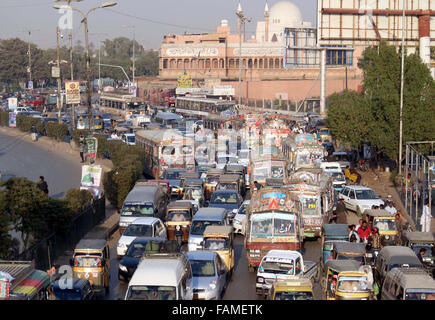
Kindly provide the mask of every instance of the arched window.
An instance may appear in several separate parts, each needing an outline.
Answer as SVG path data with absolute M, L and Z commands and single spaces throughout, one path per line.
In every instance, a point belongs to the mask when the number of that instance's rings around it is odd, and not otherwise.
M 254 63 L 253 68 L 256 69 L 258 68 L 258 64 L 257 59 L 254 59 Z
M 252 69 L 253 66 L 252 59 L 248 59 L 248 68 L 251 69 Z
M 242 59 L 242 68 L 245 69 L 246 69 L 246 59 Z
M 224 69 L 224 59 L 220 59 L 219 67 L 220 69 Z
M 210 59 L 206 59 L 205 66 L 206 69 L 210 69 L 211 67 L 211 63 Z
M 278 59 L 275 59 L 275 66 L 274 67 L 278 69 L 279 67 L 280 69 L 280 59 L 276 58 Z
M 274 68 L 274 63 L 272 58 L 270 58 L 269 61 L 269 68 L 272 69 Z
M 204 60 L 199 60 L 199 69 L 204 69 L 205 67 L 205 65 Z
M 217 69 L 218 67 L 218 60 L 217 59 L 213 59 L 213 69 Z
M 229 68 L 231 69 L 235 67 L 234 60 L 235 59 L 230 59 L 229 62 Z
M 238 70 L 239 67 L 239 63 L 240 65 L 239 59 L 236 59 L 236 67 Z
M 167 69 L 168 65 L 168 59 L 163 59 L 163 69 Z
M 267 69 L 268 67 L 268 59 L 264 59 L 264 68 Z
M 184 59 L 184 69 L 190 69 L 191 65 L 190 67 L 190 60 L 188 59 Z
M 259 67 L 258 65 L 259 69 L 263 69 L 263 59 L 259 59 Z
M 175 59 L 171 59 L 170 66 L 171 69 L 175 69 L 176 67 L 176 60 Z
M 177 62 L 177 69 L 182 69 L 182 59 L 178 59 Z

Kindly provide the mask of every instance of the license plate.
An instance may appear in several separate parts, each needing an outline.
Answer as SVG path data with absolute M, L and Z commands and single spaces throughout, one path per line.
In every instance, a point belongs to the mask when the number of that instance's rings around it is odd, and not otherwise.
M 305 233 L 304 235 L 307 237 L 314 237 L 315 234 L 313 233 Z
M 366 257 L 372 257 L 374 256 L 370 253 L 366 253 Z

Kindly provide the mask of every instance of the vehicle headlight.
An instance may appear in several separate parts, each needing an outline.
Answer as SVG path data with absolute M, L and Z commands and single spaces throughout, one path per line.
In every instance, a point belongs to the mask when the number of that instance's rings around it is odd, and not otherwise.
M 216 280 L 214 280 L 209 284 L 209 288 L 213 290 L 216 289 Z
M 127 227 L 128 225 L 128 223 L 122 222 L 120 222 L 119 225 L 121 227 Z
M 238 209 L 233 209 L 232 211 L 233 213 L 237 213 L 238 211 Z
M 386 240 L 389 240 L 390 238 L 389 234 L 388 236 L 387 234 L 385 237 Z
M 257 283 L 264 283 L 264 278 L 262 277 L 257 277 Z
M 180 225 L 177 225 L 176 228 L 177 231 L 181 230 L 180 229 Z
M 119 264 L 119 269 L 122 271 L 127 272 L 127 267 L 126 267 L 123 265 Z

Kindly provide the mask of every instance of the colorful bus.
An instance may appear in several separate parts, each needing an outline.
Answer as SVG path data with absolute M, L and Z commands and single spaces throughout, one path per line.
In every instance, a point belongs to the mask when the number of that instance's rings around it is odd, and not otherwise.
M 184 168 L 188 171 L 195 171 L 194 148 L 194 140 L 181 135 L 180 131 L 173 129 L 165 129 L 163 130 L 143 130 L 136 132 L 136 144 L 145 150 L 145 156 L 144 173 L 151 176 L 156 179 L 161 179 L 165 170 L 169 168 Z

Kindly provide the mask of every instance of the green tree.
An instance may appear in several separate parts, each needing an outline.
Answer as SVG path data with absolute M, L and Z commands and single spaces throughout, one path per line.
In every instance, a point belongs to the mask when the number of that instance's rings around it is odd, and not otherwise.
M 31 240 L 37 240 L 42 238 L 50 233 L 55 231 L 61 233 L 66 231 L 69 227 L 72 220 L 73 214 L 66 201 L 51 198 L 38 189 L 35 183 L 24 178 L 11 178 L 3 183 L 5 193 L 3 197 L 3 204 L 0 208 L 0 215 L 9 215 L 10 219 L 16 231 L 21 232 L 21 239 L 24 245 L 24 249 L 28 248 Z
M 68 203 L 69 207 L 76 213 L 78 213 L 88 208 L 92 203 L 93 199 L 93 195 L 87 190 L 80 190 L 79 188 L 75 188 L 67 191 L 65 198 L 65 199 Z
M 377 47 L 369 47 L 365 49 L 358 65 L 364 72 L 363 85 L 364 94 L 360 96 L 357 92 L 331 96 L 329 101 L 328 122 L 331 126 L 331 131 L 337 138 L 350 143 L 355 147 L 362 141 L 369 141 L 382 152 L 392 159 L 398 160 L 399 138 L 401 63 L 401 54 L 394 47 L 383 42 Z M 406 55 L 404 74 L 404 99 L 402 119 L 403 123 L 403 145 L 408 141 L 435 140 L 435 119 L 434 115 L 435 107 L 435 82 L 431 76 L 429 68 L 422 62 L 418 54 Z
M 12 238 L 9 232 L 11 231 L 10 217 L 4 207 L 5 205 L 5 201 L 6 191 L 2 190 L 0 192 L 0 258 L 6 258 L 13 250 L 16 245 L 15 241 Z

